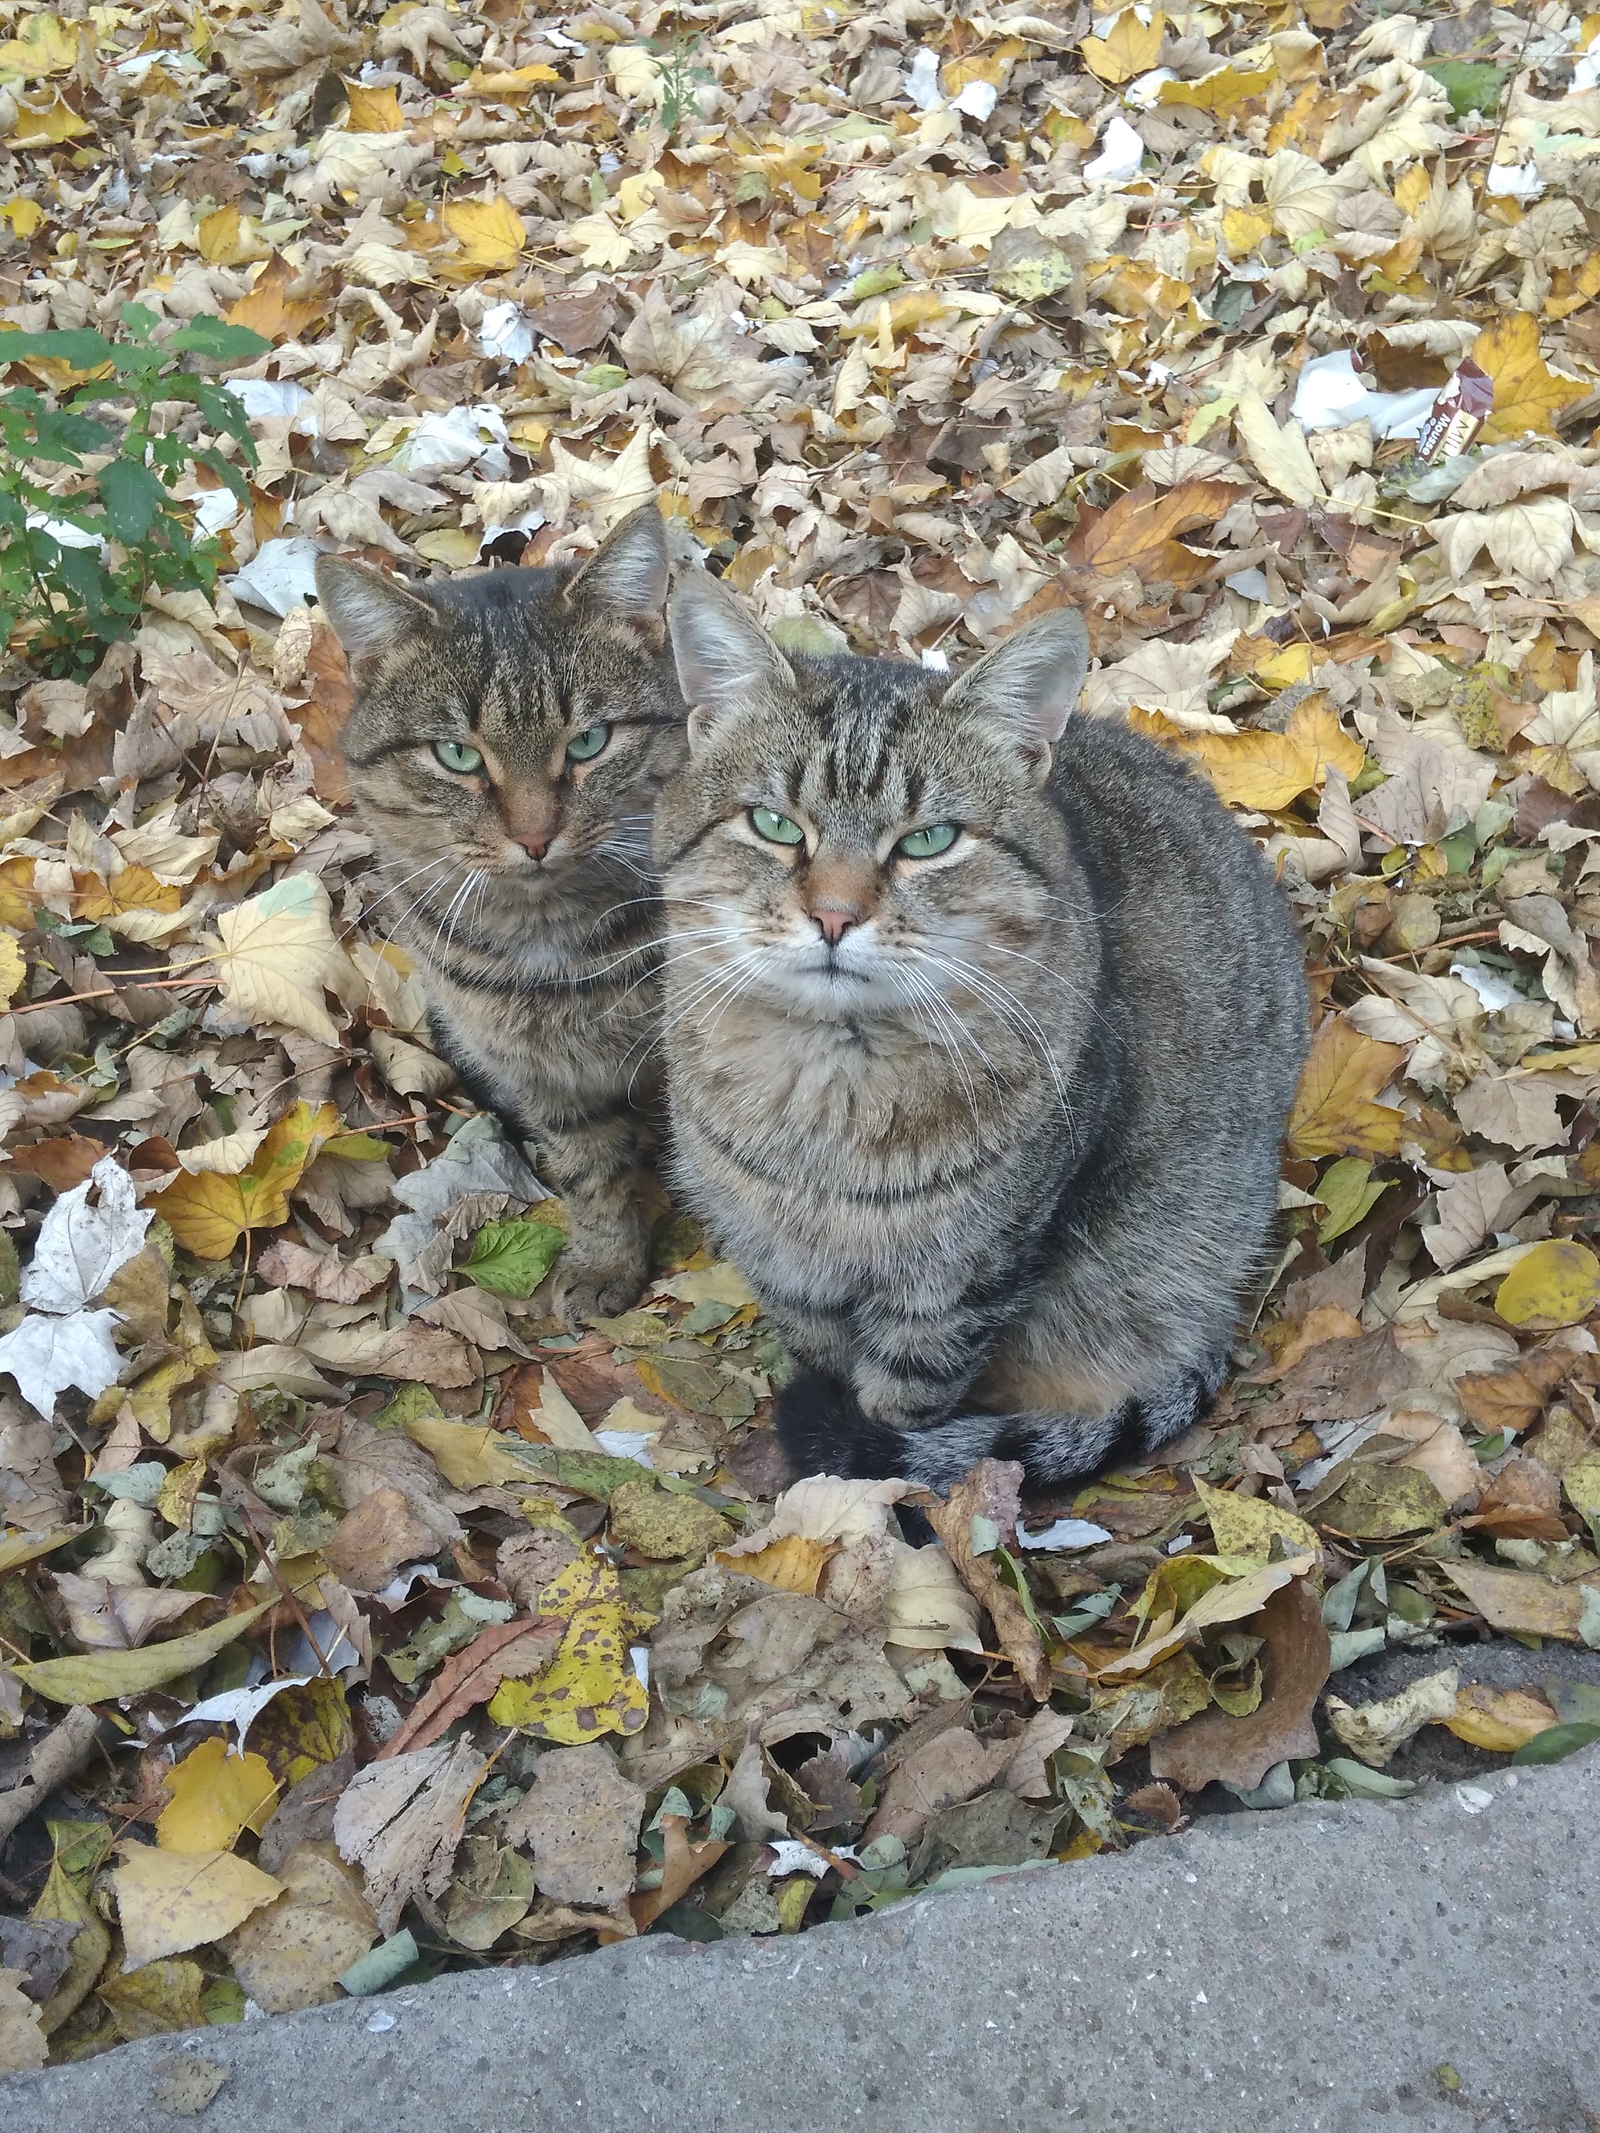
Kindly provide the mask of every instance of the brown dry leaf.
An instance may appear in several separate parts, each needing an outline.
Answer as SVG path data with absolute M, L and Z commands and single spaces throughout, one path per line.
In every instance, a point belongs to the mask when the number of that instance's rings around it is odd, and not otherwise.
M 663 1881 L 658 1889 L 639 1893 L 629 1898 L 629 1909 L 637 1932 L 643 1934 L 665 1910 L 681 1899 L 697 1881 L 710 1871 L 730 1848 L 725 1839 L 689 1840 L 686 1821 L 680 1816 L 663 1816 L 661 1822 L 665 1852 Z
M 933 1815 L 946 1807 L 970 1799 L 996 1781 L 1016 1753 L 1016 1742 L 982 1743 L 974 1733 L 958 1725 L 943 1730 L 895 1765 L 867 1831 L 868 1840 L 885 1835 L 899 1836 L 909 1847 L 917 1841 Z
M 1249 1790 L 1260 1785 L 1269 1769 L 1288 1758 L 1315 1757 L 1321 1750 L 1312 1713 L 1329 1672 L 1330 1640 L 1322 1621 L 1320 1597 L 1303 1578 L 1272 1594 L 1256 1622 L 1263 1638 L 1261 1702 L 1253 1713 L 1235 1717 L 1219 1709 L 1205 1711 L 1158 1737 L 1150 1745 L 1151 1774 L 1191 1793 L 1213 1780 L 1223 1780 Z
M 1550 1636 L 1572 1644 L 1582 1641 L 1586 1595 L 1595 1629 L 1600 1630 L 1600 1608 L 1595 1601 L 1595 1588 L 1582 1582 L 1560 1585 L 1533 1573 L 1491 1567 L 1475 1561 L 1446 1561 L 1439 1566 L 1492 1628 L 1516 1634 Z
M 997 1639 L 1035 1700 L 1045 1702 L 1051 1690 L 1050 1666 L 1039 1633 L 1015 1591 L 1004 1583 L 987 1553 L 974 1546 L 974 1520 L 980 1520 L 997 1529 L 1003 1542 L 1014 1542 L 1022 1474 L 1020 1463 L 986 1460 L 979 1463 L 951 1491 L 945 1502 L 932 1505 L 927 1514 L 964 1584 L 993 1620 Z
M 41 2008 L 21 1990 L 29 1975 L 21 1969 L 0 1969 L 0 2075 L 25 2072 L 45 2066 L 48 2055 L 48 2041 L 41 2024 Z
M 488 1769 L 487 1761 L 464 1739 L 453 1746 L 435 1745 L 373 1764 L 356 1775 L 340 1799 L 332 1831 L 341 1857 L 362 1867 L 366 1894 L 385 1936 L 394 1933 L 407 1900 L 419 1890 L 435 1896 L 443 1893 L 463 1830 L 466 1807 Z
M 557 1653 L 567 1628 L 560 1616 L 537 1617 L 517 1616 L 506 1623 L 487 1626 L 464 1650 L 446 1661 L 389 1742 L 380 1751 L 378 1760 L 432 1745 L 457 1719 L 492 1697 L 503 1680 L 536 1681 Z
M 632 1891 L 635 1857 L 646 1800 L 645 1792 L 621 1773 L 610 1750 L 596 1742 L 580 1746 L 549 1749 L 539 1760 L 531 1789 L 505 1825 L 508 1842 L 531 1850 L 535 1883 L 542 1894 L 561 1902 L 607 1909 Z

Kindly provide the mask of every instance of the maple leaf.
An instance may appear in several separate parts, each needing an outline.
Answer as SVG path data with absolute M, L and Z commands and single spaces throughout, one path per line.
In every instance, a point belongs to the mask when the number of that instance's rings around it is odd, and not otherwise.
M 1405 1048 L 1364 1037 L 1341 1017 L 1332 1017 L 1317 1032 L 1304 1068 L 1287 1129 L 1288 1143 L 1298 1156 L 1348 1153 L 1376 1156 L 1397 1154 L 1406 1124 L 1405 1113 L 1372 1101 L 1403 1067 L 1407 1056 Z
M 153 1204 L 170 1225 L 183 1248 L 206 1260 L 227 1259 L 243 1233 L 282 1225 L 289 1218 L 289 1194 L 326 1142 L 341 1131 L 341 1123 L 332 1105 L 314 1107 L 302 1102 L 270 1129 L 245 1168 L 233 1174 L 209 1168 L 180 1177 L 156 1196 Z
M 322 999 L 325 991 L 343 992 L 354 984 L 353 967 L 331 932 L 329 895 L 321 882 L 307 875 L 293 875 L 217 918 L 220 951 L 215 958 L 227 1007 L 248 1024 L 282 1024 L 336 1046 L 339 1033 Z
M 498 195 L 488 200 L 454 200 L 441 209 L 441 220 L 449 233 L 458 239 L 461 248 L 450 262 L 451 269 L 471 273 L 503 273 L 516 265 L 527 239 L 520 216 L 505 197 Z
M 1512 440 L 1531 432 L 1553 435 L 1560 410 L 1585 396 L 1588 389 L 1581 382 L 1551 373 L 1540 352 L 1538 321 L 1525 311 L 1513 310 L 1485 326 L 1472 345 L 1471 357 L 1495 382 L 1494 404 L 1483 431 L 1484 442 Z
M 1367 760 L 1360 744 L 1344 733 L 1325 698 L 1317 696 L 1297 704 L 1283 733 L 1260 730 L 1234 735 L 1195 734 L 1182 741 L 1183 750 L 1201 762 L 1219 796 L 1229 805 L 1268 810 L 1284 807 L 1301 793 L 1320 787 L 1330 766 L 1349 778 L 1358 775 Z

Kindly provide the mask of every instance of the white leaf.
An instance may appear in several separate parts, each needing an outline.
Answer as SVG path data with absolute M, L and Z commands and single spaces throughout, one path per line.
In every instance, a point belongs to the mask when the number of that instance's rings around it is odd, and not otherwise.
M 59 1196 L 42 1223 L 31 1264 L 21 1277 L 20 1295 L 22 1302 L 53 1313 L 75 1313 L 101 1293 L 116 1271 L 139 1252 L 153 1215 L 136 1208 L 133 1181 L 109 1155 L 96 1163 L 87 1182 Z M 91 1187 L 98 1189 L 100 1204 L 92 1208 L 87 1204 Z
M 93 1399 L 117 1381 L 122 1360 L 111 1340 L 111 1330 L 119 1321 L 119 1313 L 109 1309 L 95 1311 L 78 1311 L 65 1316 L 30 1315 L 0 1341 L 0 1370 L 12 1374 L 22 1394 L 41 1416 L 51 1419 L 59 1393 L 72 1385 Z

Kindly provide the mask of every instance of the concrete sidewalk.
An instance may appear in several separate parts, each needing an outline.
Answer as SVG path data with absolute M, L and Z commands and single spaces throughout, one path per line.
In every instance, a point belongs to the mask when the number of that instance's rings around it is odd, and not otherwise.
M 1001 2133 L 1079 2127 L 1103 2133 L 1365 2133 L 1389 2127 L 1600 2133 L 1600 1841 L 1600 1751 L 1559 1766 L 1431 1790 L 1414 1801 L 1223 1817 L 1121 1856 L 1018 1875 L 797 1937 L 693 1945 L 659 1937 L 535 1969 L 492 1970 L 291 2017 L 138 2042 L 80 2066 L 0 2081 L 0 2126 L 8 2133 L 120 2133 L 185 2124 L 161 2102 L 205 2087 L 204 2062 L 227 2075 L 199 2122 L 206 2133 L 707 2133 Z

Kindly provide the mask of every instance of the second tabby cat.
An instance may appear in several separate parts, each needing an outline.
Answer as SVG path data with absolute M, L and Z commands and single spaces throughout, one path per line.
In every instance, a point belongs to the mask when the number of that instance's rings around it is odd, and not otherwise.
M 1088 659 L 1082 620 L 1062 610 L 1029 624 L 956 678 L 885 660 L 786 658 L 725 588 L 691 575 L 674 591 L 669 619 L 688 716 L 690 761 L 661 797 L 655 840 L 669 915 L 667 1045 L 678 1192 L 743 1269 L 802 1369 L 779 1401 L 779 1428 L 795 1469 L 950 1483 L 985 1454 L 1022 1460 L 1033 1483 L 1067 1482 L 1118 1455 L 1142 1457 L 1189 1426 L 1221 1382 L 1240 1296 L 1261 1267 L 1276 1200 L 1279 1140 L 1305 1046 L 1305 1000 L 1295 934 L 1267 867 L 1200 778 L 1117 721 L 1070 718 Z
M 501 569 L 416 587 L 331 555 L 317 564 L 319 598 L 349 657 L 357 697 L 341 738 L 353 791 L 389 882 L 390 924 L 414 957 L 428 997 L 436 1044 L 474 1096 L 530 1143 L 540 1174 L 567 1205 L 573 1234 L 558 1268 L 557 1305 L 573 1324 L 635 1303 L 648 1273 L 648 1241 L 635 1172 L 656 1028 L 661 913 L 649 864 L 649 815 L 660 786 L 682 759 L 684 710 L 664 642 L 668 565 L 663 523 L 653 503 L 626 519 L 578 571 Z

